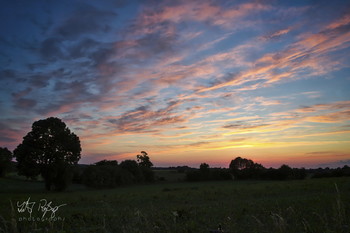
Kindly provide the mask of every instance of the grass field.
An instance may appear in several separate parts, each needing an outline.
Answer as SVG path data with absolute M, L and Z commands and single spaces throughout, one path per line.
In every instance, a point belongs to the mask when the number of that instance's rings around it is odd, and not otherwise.
M 326 179 L 312 179 L 297 181 L 272 182 L 268 181 L 235 181 L 194 183 L 178 182 L 157 183 L 148 185 L 138 185 L 122 187 L 114 189 L 93 190 L 77 185 L 73 185 L 64 193 L 47 192 L 43 191 L 43 184 L 39 182 L 32 182 L 10 179 L 0 179 L 0 232 L 120 232 L 144 232 L 148 233 L 183 232 L 208 232 L 221 224 L 224 231 L 234 233 L 240 232 L 245 233 L 254 232 L 265 233 L 281 232 L 296 233 L 307 232 L 322 233 L 350 233 L 350 178 L 328 178 Z M 52 202 L 51 207 L 67 204 L 58 209 L 55 214 L 56 221 L 35 221 L 44 213 L 36 208 L 42 198 Z M 25 202 L 30 196 L 30 202 L 35 202 L 32 214 L 34 221 L 22 220 L 29 215 L 28 211 L 19 214 L 16 204 Z M 52 212 L 48 211 L 45 216 L 50 216 Z

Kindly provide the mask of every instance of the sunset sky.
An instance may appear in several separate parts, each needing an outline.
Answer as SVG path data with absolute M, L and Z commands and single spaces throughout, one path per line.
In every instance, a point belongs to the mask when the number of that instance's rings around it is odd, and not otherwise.
M 127 1 L 105 0 L 101 1 L 53 0 L 12 0 L 0 2 L 0 146 L 13 150 L 30 130 L 34 121 L 52 116 L 61 118 L 73 132 L 79 136 L 83 149 L 81 163 L 92 163 L 104 159 L 126 160 L 133 159 L 142 150 L 147 151 L 155 166 L 168 166 L 187 165 L 197 167 L 204 161 L 214 167 L 227 167 L 232 159 L 239 156 L 251 159 L 267 167 L 287 164 L 293 167 L 339 167 L 350 163 L 350 2 L 345 0 L 241 1 L 214 1 L 207 0 L 159 1 L 153 0 Z

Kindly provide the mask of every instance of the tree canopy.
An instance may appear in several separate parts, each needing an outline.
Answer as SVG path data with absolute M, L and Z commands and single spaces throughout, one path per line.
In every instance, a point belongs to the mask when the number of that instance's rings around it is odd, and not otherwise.
M 248 169 L 252 167 L 253 167 L 254 163 L 252 160 L 239 157 L 236 157 L 235 159 L 231 161 L 230 166 L 229 164 L 230 169 L 235 170 L 239 170 Z
M 81 156 L 81 147 L 79 137 L 74 134 L 70 130 L 62 120 L 54 117 L 51 117 L 46 119 L 33 122 L 32 129 L 23 139 L 22 143 L 15 149 L 14 154 L 18 163 L 19 174 L 32 178 L 36 177 L 37 175 L 41 174 L 45 181 L 45 186 L 49 191 L 53 185 L 55 189 L 60 190 L 65 189 L 70 179 L 70 167 L 77 164 Z
M 99 161 L 95 163 L 95 165 L 100 166 L 118 166 L 118 161 L 114 160 L 108 160 L 104 159 L 104 160 Z
M 140 167 L 145 167 L 150 168 L 154 165 L 153 164 L 150 160 L 149 156 L 148 156 L 147 152 L 143 151 L 141 151 L 141 155 L 137 155 L 137 163 L 138 163 Z
M 260 164 L 256 163 L 249 159 L 238 157 L 237 157 L 233 160 L 232 160 L 229 166 L 230 169 L 235 178 L 240 179 L 246 179 L 257 178 L 261 176 L 265 168 Z

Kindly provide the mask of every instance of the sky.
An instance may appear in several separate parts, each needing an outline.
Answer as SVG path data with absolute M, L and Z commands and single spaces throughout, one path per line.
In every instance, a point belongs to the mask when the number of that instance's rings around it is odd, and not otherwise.
M 82 146 L 82 156 L 80 163 L 90 164 L 105 159 L 121 161 L 134 158 L 141 151 L 147 152 L 155 166 L 174 166 L 185 165 L 197 167 L 205 161 L 212 167 L 227 167 L 232 159 L 239 156 L 250 159 L 267 167 L 278 167 L 285 164 L 295 167 L 336 167 L 350 164 L 350 3 L 345 0 L 295 0 L 291 1 L 263 0 L 256 1 L 228 0 L 139 1 L 95 0 L 35 0 L 1 0 L 0 8 L 0 146 L 14 150 L 29 131 L 33 122 L 53 116 L 61 118 L 80 139 Z

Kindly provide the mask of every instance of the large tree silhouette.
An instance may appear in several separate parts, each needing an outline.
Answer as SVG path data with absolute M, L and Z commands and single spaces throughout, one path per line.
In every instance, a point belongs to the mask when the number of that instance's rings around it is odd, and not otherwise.
M 147 152 L 143 151 L 141 151 L 141 155 L 137 155 L 137 162 L 140 169 L 142 173 L 145 180 L 145 181 L 149 182 L 153 182 L 154 180 L 154 173 L 151 168 L 153 165 L 153 164 L 150 159 Z
M 238 179 L 242 179 L 259 178 L 265 169 L 261 164 L 256 163 L 249 159 L 238 157 L 235 158 L 235 159 L 231 161 L 229 167 L 233 175 Z
M 41 174 L 45 181 L 45 186 L 47 190 L 51 190 L 53 186 L 57 190 L 64 190 L 71 179 L 71 167 L 77 164 L 80 158 L 81 148 L 79 137 L 74 134 L 70 130 L 62 120 L 58 118 L 51 117 L 46 119 L 37 121 L 33 123 L 31 131 L 23 138 L 23 142 L 15 149 L 14 154 L 18 163 L 19 174 L 22 175 L 33 178 L 40 174 Z
M 238 157 L 237 157 L 233 160 L 232 160 L 229 166 L 229 168 L 235 171 L 235 170 L 239 170 L 248 169 L 252 167 L 253 167 L 254 163 L 252 160 L 244 158 Z
M 142 167 L 151 168 L 153 165 L 153 163 L 151 162 L 147 152 L 143 151 L 141 151 L 141 155 L 137 155 L 137 162 L 141 168 Z

